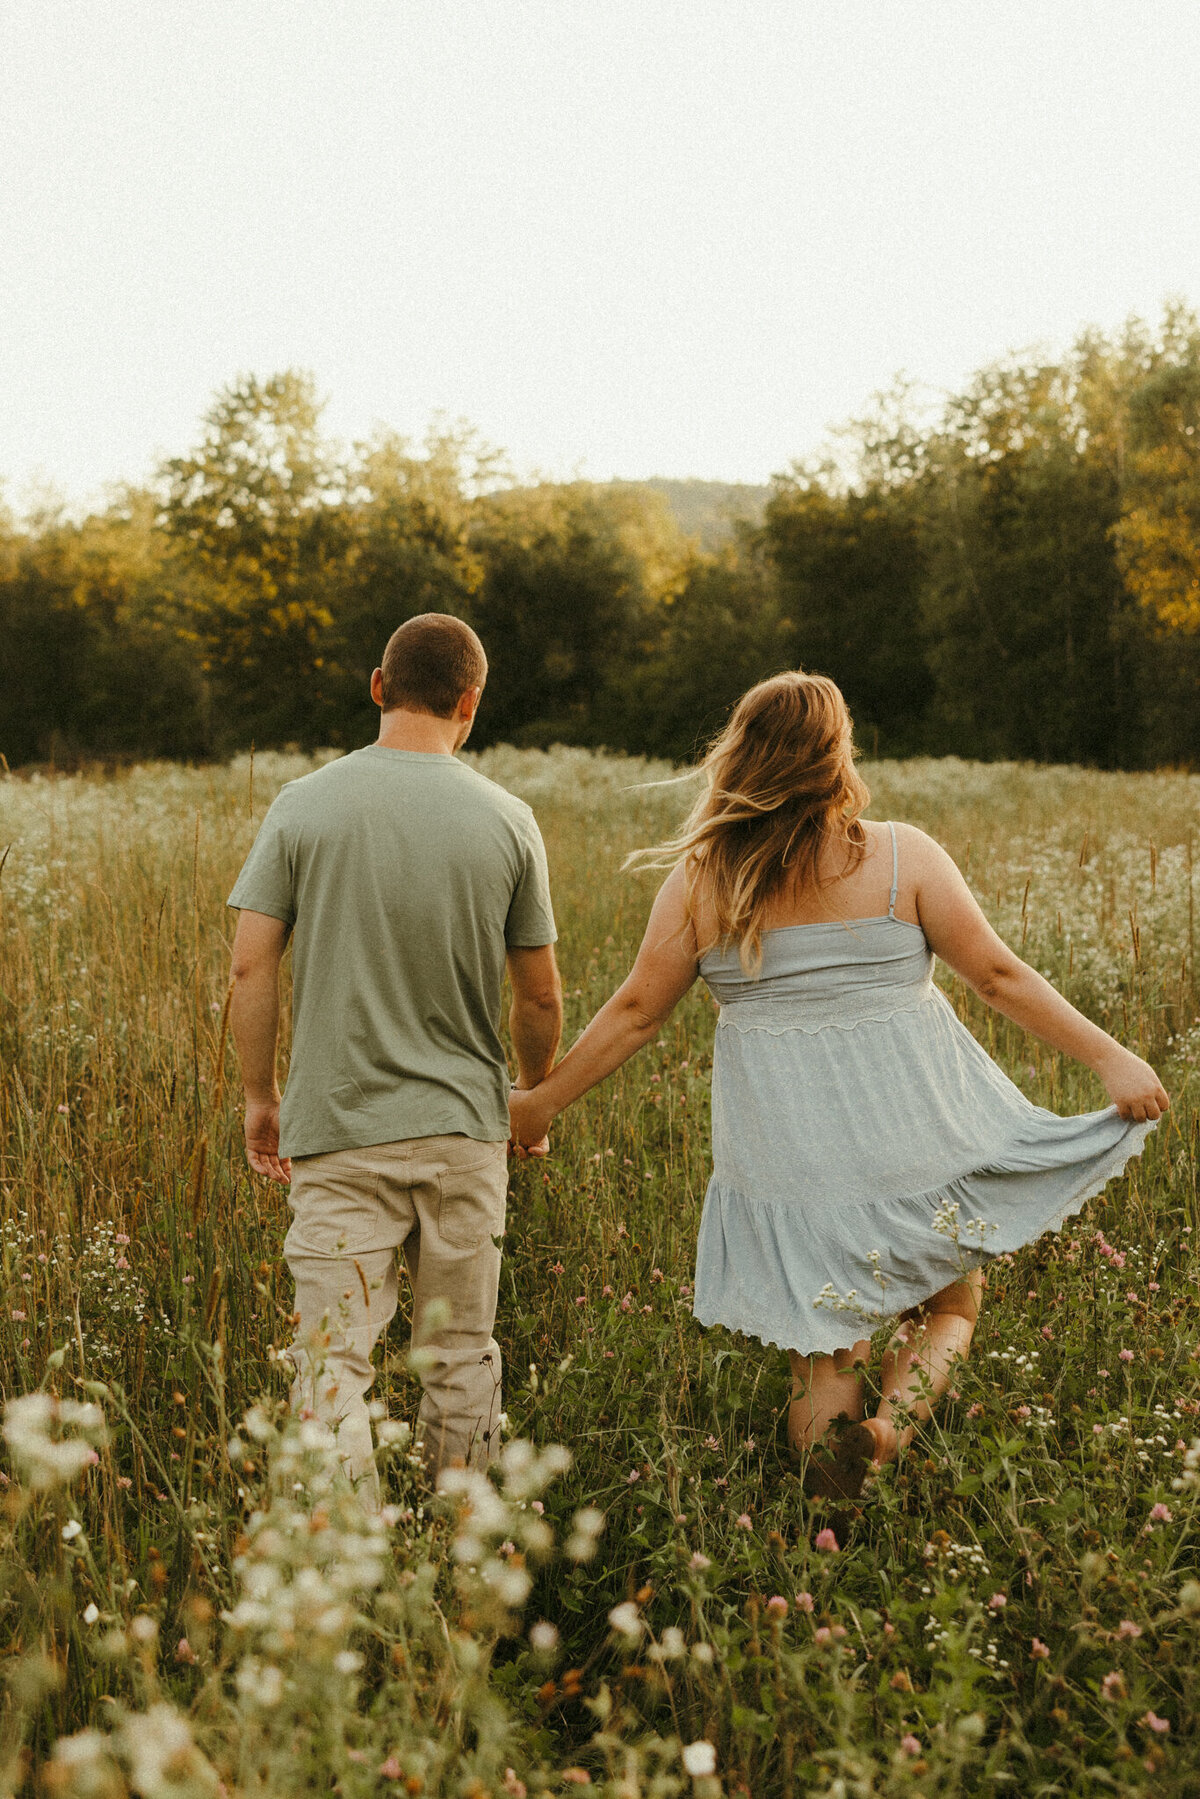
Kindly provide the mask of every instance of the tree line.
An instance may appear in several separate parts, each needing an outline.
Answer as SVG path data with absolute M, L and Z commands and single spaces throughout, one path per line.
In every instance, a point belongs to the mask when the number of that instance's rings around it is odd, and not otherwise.
M 1135 319 L 1116 334 L 1086 331 L 1063 358 L 1013 357 L 987 368 L 932 410 L 902 385 L 839 435 L 832 454 L 775 478 L 761 516 L 736 522 L 724 543 L 683 528 L 662 492 L 635 483 L 518 485 L 468 429 L 437 427 L 420 446 L 385 432 L 345 452 L 323 438 L 314 381 L 300 372 L 236 380 L 215 396 L 196 446 L 82 519 L 49 505 L 20 520 L 0 512 L 0 749 L 10 766 L 101 758 L 213 758 L 250 745 L 355 746 L 374 733 L 366 682 L 392 629 L 413 613 L 442 609 L 470 619 L 483 637 L 492 668 L 476 740 L 595 745 L 690 759 L 752 680 L 792 665 L 832 674 L 846 691 L 863 748 L 885 755 L 949 753 L 1135 767 L 1200 763 L 1200 320 L 1177 304 L 1153 328 Z

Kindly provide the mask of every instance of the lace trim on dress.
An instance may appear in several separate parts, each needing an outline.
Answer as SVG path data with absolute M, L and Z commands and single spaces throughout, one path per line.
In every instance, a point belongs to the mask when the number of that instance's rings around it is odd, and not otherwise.
M 794 1033 L 815 1034 L 831 1029 L 850 1031 L 865 1023 L 885 1022 L 898 1015 L 917 1011 L 933 999 L 937 991 L 931 983 L 888 998 L 880 995 L 878 989 L 865 991 L 860 1001 L 847 993 L 826 1001 L 806 999 L 785 1014 L 782 1002 L 770 1000 L 741 1000 L 721 1007 L 716 1029 L 731 1029 L 741 1033 L 762 1032 L 776 1037 Z

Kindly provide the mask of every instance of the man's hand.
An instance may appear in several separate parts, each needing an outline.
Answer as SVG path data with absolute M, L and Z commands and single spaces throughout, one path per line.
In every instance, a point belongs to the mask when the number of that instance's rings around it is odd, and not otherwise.
M 266 1101 L 247 1100 L 245 1114 L 245 1137 L 247 1158 L 253 1170 L 271 1180 L 284 1185 L 290 1183 L 291 1159 L 279 1157 L 279 1122 L 280 1100 L 276 1097 Z
M 534 1091 L 514 1087 L 509 1096 L 511 1147 L 519 1160 L 527 1157 L 544 1158 L 549 1154 L 549 1140 L 548 1131 L 551 1120 L 543 1107 L 539 1109 Z

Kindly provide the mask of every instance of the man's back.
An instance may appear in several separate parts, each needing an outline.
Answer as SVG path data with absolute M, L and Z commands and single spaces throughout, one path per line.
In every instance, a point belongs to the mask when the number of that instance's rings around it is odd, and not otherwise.
M 450 755 L 404 751 L 375 743 L 286 786 L 271 807 L 228 903 L 270 915 L 293 927 L 293 1045 L 281 1117 L 280 1154 L 298 1157 L 416 1137 L 461 1133 L 483 1142 L 508 1137 L 506 1068 L 498 1027 L 506 950 L 550 944 L 555 936 L 541 837 L 528 807 Z

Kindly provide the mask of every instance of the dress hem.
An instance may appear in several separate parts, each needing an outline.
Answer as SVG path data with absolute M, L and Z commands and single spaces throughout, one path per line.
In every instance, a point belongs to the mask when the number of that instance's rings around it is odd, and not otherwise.
M 803 1355 L 830 1354 L 848 1348 L 894 1323 L 907 1311 L 920 1305 L 953 1281 L 954 1276 L 890 1309 L 858 1314 L 862 1330 L 844 1340 L 802 1344 L 780 1340 L 792 1334 L 784 1324 L 739 1314 L 693 1303 L 693 1316 L 705 1329 L 718 1325 L 758 1339 L 765 1346 Z M 961 1275 L 1031 1244 L 1050 1232 L 1057 1233 L 1140 1154 L 1155 1123 L 1135 1124 L 1109 1152 L 1084 1189 L 1050 1211 L 1044 1222 L 1019 1241 L 994 1249 L 958 1246 Z M 917 1196 L 872 1203 L 927 1207 L 954 1197 L 955 1186 L 974 1175 L 996 1172 L 994 1167 L 976 1167 L 951 1181 Z

